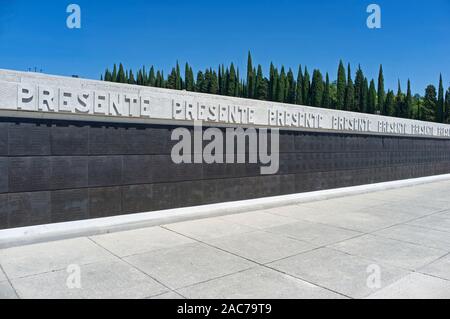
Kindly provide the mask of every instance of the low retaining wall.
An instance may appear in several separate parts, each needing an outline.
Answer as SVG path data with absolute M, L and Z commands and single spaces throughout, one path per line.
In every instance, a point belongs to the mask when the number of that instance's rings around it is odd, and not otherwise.
M 267 114 L 269 121 L 266 126 L 280 128 L 280 169 L 276 175 L 260 175 L 260 164 L 173 164 L 170 155 L 172 149 L 171 132 L 181 124 L 192 131 L 192 122 L 176 119 L 176 103 L 172 103 L 173 122 L 164 118 L 120 117 L 108 118 L 94 114 L 62 112 L 37 109 L 20 109 L 18 98 L 24 99 L 21 85 L 26 82 L 28 87 L 42 83 L 53 85 L 60 82 L 61 78 L 2 71 L 0 77 L 0 229 L 102 217 L 287 194 L 450 173 L 450 139 L 444 135 L 447 126 L 408 120 L 397 120 L 404 124 L 402 135 L 396 128 L 394 133 L 385 132 L 382 124 L 394 119 L 377 116 L 369 116 L 337 111 L 318 110 L 317 117 L 322 124 L 311 121 L 310 127 L 289 127 L 281 121 L 270 126 L 271 109 Z M 351 114 L 356 118 L 360 116 L 368 126 L 363 132 L 342 128 L 334 131 L 327 126 L 327 116 L 325 112 L 333 112 L 341 117 Z M 240 99 L 222 98 L 228 102 L 267 106 L 265 103 Z M 102 82 L 64 79 L 68 83 L 85 83 L 101 88 L 108 85 Z M 220 123 L 233 126 L 249 125 L 257 127 L 263 124 L 256 123 Z M 192 98 L 197 98 L 196 93 L 176 92 Z M 137 90 L 139 87 L 123 85 L 124 90 Z M 432 130 L 415 131 L 414 128 L 428 127 Z M 217 102 L 218 97 L 197 96 L 203 99 L 210 98 Z M 314 108 L 305 108 L 312 114 Z M 377 126 L 379 131 L 370 131 Z M 257 109 L 255 119 L 261 110 Z M 341 123 L 349 123 L 348 118 Z M 15 92 L 10 88 L 15 85 Z M 210 123 L 204 125 L 217 126 Z

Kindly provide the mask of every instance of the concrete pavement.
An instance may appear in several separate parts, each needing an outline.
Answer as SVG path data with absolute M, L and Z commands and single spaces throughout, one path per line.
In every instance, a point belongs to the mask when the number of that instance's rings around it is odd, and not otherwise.
M 450 298 L 450 180 L 415 186 L 232 215 L 190 221 L 96 236 L 85 237 L 0 250 L 0 298 Z

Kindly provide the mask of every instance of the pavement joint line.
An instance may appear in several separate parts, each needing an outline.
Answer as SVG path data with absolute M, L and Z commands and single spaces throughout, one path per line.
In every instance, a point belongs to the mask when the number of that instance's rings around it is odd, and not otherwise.
M 293 278 L 299 279 L 310 284 L 343 296 L 347 298 L 352 298 L 342 293 L 335 291 L 331 289 L 309 281 L 305 279 L 297 277 L 279 270 L 272 268 L 267 265 L 250 259 L 246 257 L 241 256 L 237 254 L 215 246 L 197 239 L 184 235 L 186 237 L 191 239 L 195 239 L 201 243 L 210 247 L 235 256 L 242 259 L 246 260 L 257 265 L 258 266 L 266 268 L 283 274 Z M 255 268 L 256 267 L 250 267 L 250 268 L 216 278 L 216 279 L 232 275 Z M 183 235 L 175 231 L 168 229 L 168 230 L 172 231 L 177 234 Z M 307 251 L 313 251 L 317 249 L 317 247 Z M 207 282 L 215 279 L 211 279 L 204 282 Z M 183 289 L 186 287 L 178 288 L 179 289 Z M 302 252 L 305 253 L 307 252 Z
M 133 214 L 55 224 L 51 224 L 4 230 L 0 230 L 0 248 L 5 248 L 24 245 L 39 242 L 45 242 L 84 236 L 88 236 L 161 225 L 196 219 L 220 216 L 299 204 L 349 196 L 367 194 L 379 191 L 385 191 L 441 182 L 450 180 L 450 174 L 444 174 L 418 178 L 339 188 L 300 193 L 232 202 L 220 203 L 207 205 Z
M 153 280 L 167 289 L 169 289 L 170 290 L 165 292 L 173 291 L 173 289 L 169 287 L 155 278 L 148 274 L 144 271 L 140 269 L 134 265 L 128 262 L 127 260 L 123 259 L 119 256 L 114 253 L 101 245 L 94 240 L 90 237 L 87 237 L 88 239 L 96 245 L 120 260 L 121 261 L 127 264 L 136 270 L 149 278 Z
M 3 272 L 4 275 L 6 279 L 7 280 L 3 282 L 7 282 L 13 290 L 15 295 L 18 299 L 22 299 L 18 292 L 12 283 L 11 279 L 10 279 L 8 274 L 5 272 L 3 267 L 0 262 L 0 271 Z

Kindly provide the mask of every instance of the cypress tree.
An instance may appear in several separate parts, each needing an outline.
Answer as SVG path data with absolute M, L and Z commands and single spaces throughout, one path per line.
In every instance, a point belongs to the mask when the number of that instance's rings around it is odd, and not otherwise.
M 255 98 L 261 100 L 265 100 L 267 99 L 268 91 L 268 87 L 266 79 L 264 78 L 261 65 L 258 65 L 257 73 L 256 78 L 256 92 Z
M 252 59 L 250 51 L 248 53 L 247 72 L 247 97 L 249 98 L 253 98 L 254 96 L 254 85 L 255 87 L 254 78 L 254 72 L 253 68 Z
M 201 90 L 202 93 L 209 93 L 209 91 L 211 83 L 211 73 L 209 69 L 206 69 L 204 75 L 204 79 L 202 83 Z
M 235 82 L 236 84 L 235 88 L 235 92 L 234 96 L 239 97 L 241 92 L 240 81 L 240 77 L 239 68 L 236 68 L 236 78 Z
M 286 76 L 284 68 L 284 66 L 283 65 L 280 72 L 280 76 L 278 80 L 277 91 L 277 101 L 280 102 L 284 102 L 285 100 L 285 94 Z
M 204 82 L 204 76 L 202 71 L 198 71 L 197 75 L 196 86 L 196 91 L 199 92 L 203 92 Z
M 122 63 L 120 63 L 119 68 L 117 75 L 117 82 L 120 83 L 126 83 L 127 81 L 125 71 L 123 66 Z
M 442 74 L 440 74 L 439 85 L 438 92 L 437 109 L 437 113 L 436 111 L 437 116 L 436 121 L 443 124 L 444 120 L 445 109 L 444 92 L 442 77 Z
M 143 74 L 141 69 L 139 69 L 136 82 L 137 85 L 142 85 L 140 86 L 144 85 L 144 83 Z
M 348 64 L 348 78 L 347 82 L 346 93 L 344 103 L 345 107 L 344 105 L 345 110 L 352 111 L 354 111 L 354 87 L 353 82 L 351 77 L 351 73 L 350 64 Z
M 303 99 L 303 104 L 306 105 L 311 105 L 310 98 L 310 76 L 306 66 L 305 65 L 305 70 L 303 78 L 303 89 L 302 93 Z
M 316 69 L 313 72 L 311 88 L 311 101 L 310 101 L 312 106 L 321 107 L 322 105 L 322 101 L 324 92 L 323 77 L 320 71 Z
M 445 103 L 446 119 L 446 123 L 450 123 L 450 87 L 449 87 L 446 92 L 445 99 Z
M 393 116 L 394 116 L 396 109 L 396 105 L 394 92 L 392 90 L 388 90 L 388 92 L 386 96 L 384 109 L 385 109 L 386 114 L 384 115 Z
M 413 103 L 410 80 L 408 78 L 407 87 L 407 93 L 404 102 L 404 114 L 403 114 L 405 118 L 411 118 Z
M 183 81 L 182 81 L 180 69 L 178 61 L 176 63 L 176 89 L 178 90 L 182 90 L 183 88 Z
M 378 81 L 378 104 L 377 111 L 381 113 L 382 114 L 386 114 L 386 110 L 384 110 L 385 103 L 385 97 L 384 82 L 384 78 L 382 65 L 380 65 Z
M 142 85 L 147 85 L 148 81 L 148 74 L 147 74 L 145 66 L 143 66 L 142 71 Z
M 219 90 L 218 81 L 218 77 L 216 72 L 211 70 L 210 69 L 211 79 L 211 80 L 209 84 L 209 93 L 213 94 L 217 94 Z
M 287 74 L 287 80 L 286 97 L 286 102 L 291 104 L 295 104 L 296 100 L 296 85 L 293 72 L 292 72 L 291 68 L 290 68 Z
M 108 68 L 105 73 L 104 81 L 107 81 L 112 82 L 112 76 L 110 71 L 109 70 Z
M 272 97 L 272 101 L 278 101 L 278 95 L 279 79 L 279 75 L 277 67 L 276 69 L 275 67 L 274 71 L 272 87 L 272 93 L 271 91 Z
M 117 82 L 117 68 L 116 64 L 114 64 L 113 69 L 112 75 L 111 77 L 111 81 L 113 82 Z
M 188 64 L 187 62 L 185 65 L 185 89 L 188 91 L 194 91 L 194 80 L 192 72 L 192 70 Z
M 162 78 L 161 72 L 158 70 L 156 75 L 155 84 L 156 87 L 160 87 L 161 89 L 163 81 Z
M 218 69 L 218 94 L 222 95 L 223 94 L 222 87 L 222 83 L 223 79 L 221 67 L 219 64 Z
M 338 70 L 337 81 L 337 90 L 336 103 L 336 107 L 339 111 L 344 109 L 345 99 L 346 86 L 347 86 L 346 80 L 345 69 L 342 60 L 341 60 L 339 64 Z
M 375 112 L 376 108 L 377 93 L 375 87 L 375 83 L 373 79 L 372 79 L 370 83 L 369 91 L 368 95 L 367 110 L 368 113 L 372 114 Z
M 364 110 L 365 109 L 364 102 L 364 75 L 362 70 L 361 69 L 360 64 L 356 73 L 354 88 L 355 86 L 355 99 L 354 97 L 355 102 L 354 109 L 352 110 L 359 112 Z
M 358 111 L 362 112 L 367 113 L 368 108 L 369 88 L 368 79 L 366 78 L 364 78 L 363 84 L 362 86 L 361 99 L 360 110 Z
M 167 88 L 170 89 L 177 89 L 177 72 L 175 68 L 172 68 L 172 70 L 168 77 L 167 82 Z
M 298 71 L 297 81 L 296 94 L 296 104 L 300 104 L 299 105 L 303 104 L 303 77 L 302 68 L 300 64 Z
M 403 117 L 404 112 L 403 99 L 403 94 L 401 88 L 400 80 L 398 80 L 398 87 L 397 94 L 395 98 L 395 110 L 394 115 L 398 117 Z
M 128 84 L 136 84 L 136 83 L 133 72 L 134 71 L 130 70 L 128 80 Z
M 428 121 L 435 121 L 436 117 L 437 96 L 436 89 L 434 85 L 428 85 L 425 91 L 425 93 L 423 101 L 423 106 L 421 110 L 421 114 L 420 114 L 422 119 Z
M 268 93 L 268 100 L 273 101 L 274 99 L 274 88 L 275 72 L 275 68 L 272 62 L 271 61 L 269 74 Z
M 331 106 L 330 86 L 330 84 L 328 72 L 326 74 L 326 80 L 324 90 L 323 97 L 322 101 L 321 106 L 325 108 L 330 108 Z
M 155 71 L 153 66 L 152 65 L 150 71 L 149 76 L 148 85 L 154 87 L 156 86 L 156 80 Z
M 227 95 L 230 96 L 234 96 L 235 94 L 236 87 L 237 83 L 236 82 L 236 73 L 235 68 L 233 63 L 231 63 L 230 69 L 228 74 L 227 83 Z

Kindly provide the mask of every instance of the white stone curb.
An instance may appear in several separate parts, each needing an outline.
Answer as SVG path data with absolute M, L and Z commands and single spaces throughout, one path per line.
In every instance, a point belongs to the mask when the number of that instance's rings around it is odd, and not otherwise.
M 84 236 L 89 236 L 134 229 L 174 223 L 188 220 L 205 218 L 271 208 L 353 195 L 399 188 L 446 180 L 450 180 L 450 174 L 380 183 L 334 189 L 255 199 L 215 204 L 142 213 L 116 216 L 104 218 L 35 226 L 3 230 L 0 231 L 0 249 L 42 242 L 52 241 Z

